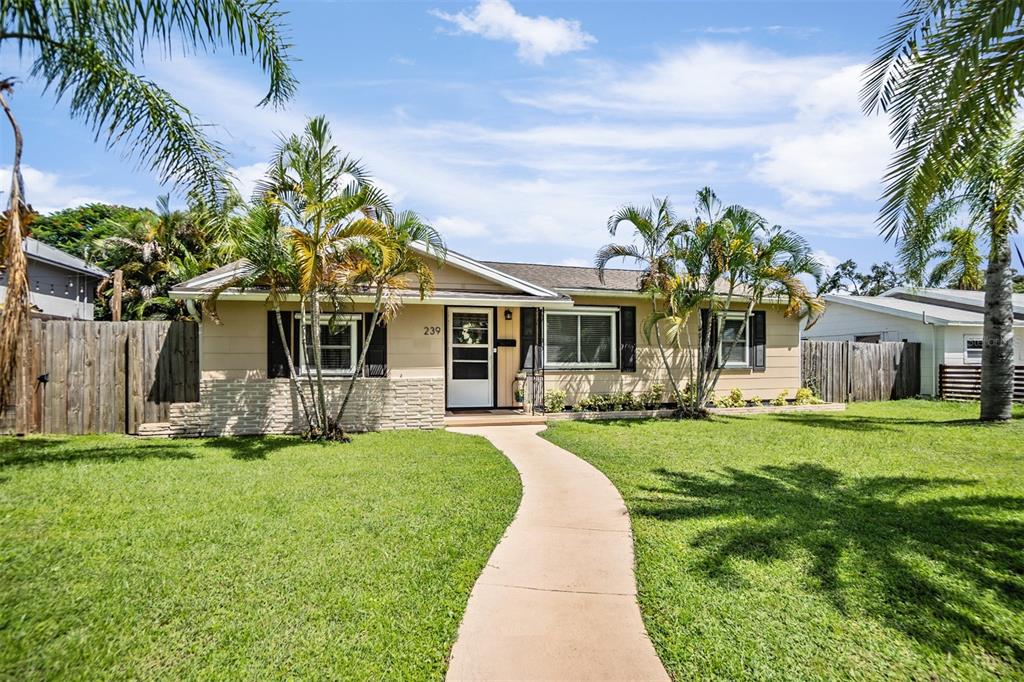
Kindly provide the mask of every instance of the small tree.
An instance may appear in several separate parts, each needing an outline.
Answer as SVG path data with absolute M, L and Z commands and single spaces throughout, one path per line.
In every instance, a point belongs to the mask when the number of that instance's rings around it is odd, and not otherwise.
M 409 277 L 415 277 L 419 294 L 421 300 L 434 290 L 434 276 L 429 263 L 443 264 L 447 250 L 443 239 L 436 229 L 422 220 L 411 210 L 387 217 L 384 221 L 387 231 L 388 250 L 393 257 L 386 261 L 380 252 L 370 249 L 350 263 L 352 281 L 373 296 L 373 312 L 365 333 L 356 368 L 334 420 L 341 423 L 358 379 L 362 376 L 368 352 L 379 323 L 387 324 L 396 317 L 402 306 L 401 292 L 410 288 Z M 425 258 L 415 246 L 419 246 L 429 255 Z
M 684 390 L 675 389 L 681 415 L 697 417 L 706 414 L 706 406 L 713 396 L 723 368 L 715 361 L 720 351 L 712 339 L 724 339 L 725 317 L 721 313 L 733 309 L 734 303 L 745 303 L 745 315 L 733 340 L 722 348 L 722 357 L 728 357 L 735 349 L 738 338 L 745 338 L 747 322 L 756 305 L 769 301 L 785 304 L 785 315 L 790 316 L 821 308 L 818 299 L 811 295 L 799 279 L 800 275 L 820 276 L 820 265 L 811 257 L 809 246 L 801 236 L 777 226 L 771 228 L 761 216 L 740 206 L 723 207 L 711 188 L 704 188 L 697 193 L 697 215 L 691 223 L 665 220 L 673 235 L 657 259 L 657 284 L 648 284 L 646 292 L 653 297 L 652 311 L 644 320 L 643 331 L 649 342 L 653 332 L 657 339 L 659 325 L 667 324 L 665 338 L 667 342 L 690 350 L 684 368 L 688 382 Z M 690 321 L 696 316 L 701 320 L 696 342 L 690 336 Z M 598 255 L 599 264 L 612 250 L 606 247 Z M 664 354 L 667 370 L 671 369 Z

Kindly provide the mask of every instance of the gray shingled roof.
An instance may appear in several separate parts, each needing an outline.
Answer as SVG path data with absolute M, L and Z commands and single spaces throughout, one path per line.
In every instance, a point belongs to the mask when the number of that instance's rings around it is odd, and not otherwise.
M 480 261 L 484 264 L 513 276 L 549 289 L 578 290 L 587 290 L 637 291 L 640 271 L 624 269 L 605 269 L 605 283 L 600 282 L 597 269 L 592 267 L 500 262 L 494 261 Z
M 108 273 L 100 268 L 68 253 L 30 237 L 24 240 L 23 249 L 29 258 L 49 263 L 70 270 L 102 278 L 106 277 Z

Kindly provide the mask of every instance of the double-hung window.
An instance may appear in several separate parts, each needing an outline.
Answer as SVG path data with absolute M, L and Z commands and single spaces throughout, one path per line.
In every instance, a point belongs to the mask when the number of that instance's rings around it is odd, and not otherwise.
M 727 368 L 750 366 L 750 321 L 743 312 L 728 312 L 720 315 L 725 319 L 720 329 L 721 331 L 717 351 L 718 365 Z
M 963 359 L 965 364 L 980 364 L 982 361 L 983 337 L 980 335 L 964 335 L 964 342 Z
M 336 316 L 332 323 L 329 315 L 324 315 L 320 322 L 320 347 L 321 367 L 324 374 L 333 375 L 343 375 L 352 374 L 356 365 L 358 330 L 356 317 L 348 316 Z M 305 347 L 300 360 L 300 367 L 303 372 L 315 373 L 315 361 L 313 351 L 312 325 L 308 316 L 304 322 Z
M 551 368 L 615 368 L 617 364 L 617 309 L 588 309 L 578 308 L 565 311 L 550 311 L 545 313 L 545 365 Z

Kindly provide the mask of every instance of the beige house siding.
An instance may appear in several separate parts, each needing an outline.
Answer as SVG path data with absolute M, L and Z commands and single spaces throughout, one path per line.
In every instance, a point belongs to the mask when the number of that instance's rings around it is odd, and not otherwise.
M 642 320 L 650 313 L 651 305 L 642 298 L 575 296 L 575 302 L 582 305 L 603 305 L 612 306 L 635 305 L 637 309 L 637 369 L 636 373 L 617 370 L 549 370 L 545 372 L 545 389 L 565 389 L 569 405 L 591 394 L 604 394 L 618 392 L 641 392 L 658 383 L 664 385 L 668 401 L 669 382 L 657 346 L 647 342 L 642 333 Z M 761 306 L 756 309 L 766 311 L 766 365 L 763 372 L 750 369 L 723 369 L 716 393 L 722 396 L 734 388 L 740 388 L 747 397 L 775 398 L 781 391 L 788 391 L 791 397 L 800 386 L 799 320 L 792 318 L 786 318 L 779 307 Z M 676 377 L 685 386 L 689 360 L 696 357 L 696 350 L 674 349 L 669 353 Z M 698 321 L 696 316 L 686 325 L 694 345 L 699 342 Z
M 201 325 L 200 340 L 202 380 L 200 404 L 174 405 L 172 420 L 189 432 L 208 434 L 291 432 L 301 429 L 301 413 L 286 379 L 267 380 L 267 307 L 260 301 L 221 301 L 218 305 L 219 324 L 209 319 Z M 389 428 L 432 428 L 442 426 L 445 407 L 445 306 L 440 304 L 407 304 L 388 328 L 388 379 L 360 379 L 347 427 L 358 430 Z M 616 370 L 546 371 L 545 388 L 566 390 L 569 405 L 589 395 L 625 391 L 640 392 L 657 383 L 669 386 L 657 348 L 647 343 L 639 328 L 651 305 L 637 297 L 578 296 L 576 300 L 580 305 L 637 306 L 637 372 L 623 372 Z M 783 317 L 779 308 L 767 309 L 766 371 L 724 370 L 717 391 L 722 394 L 737 386 L 748 397 L 772 398 L 785 390 L 793 394 L 799 386 L 799 321 Z M 505 306 L 496 308 L 496 337 L 515 340 L 515 347 L 498 347 L 495 374 L 498 407 L 514 407 L 513 384 L 519 369 L 520 345 L 520 308 L 509 306 L 513 319 L 504 320 Z M 695 352 L 676 348 L 669 352 L 680 379 L 685 377 L 686 362 Z M 332 399 L 338 399 L 348 379 L 330 378 L 328 382 Z M 691 339 L 697 340 L 697 319 L 689 324 Z M 355 312 L 368 311 L 368 306 L 358 305 Z

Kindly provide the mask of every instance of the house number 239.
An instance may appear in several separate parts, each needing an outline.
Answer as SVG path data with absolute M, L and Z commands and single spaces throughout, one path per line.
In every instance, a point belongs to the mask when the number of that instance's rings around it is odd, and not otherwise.
M 424 335 L 428 336 L 437 335 L 441 333 L 441 326 L 424 326 Z

